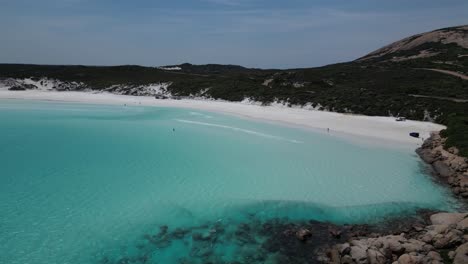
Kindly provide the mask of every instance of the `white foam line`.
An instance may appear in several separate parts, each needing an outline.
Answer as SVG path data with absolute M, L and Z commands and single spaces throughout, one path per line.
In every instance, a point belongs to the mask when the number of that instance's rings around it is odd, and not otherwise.
M 235 131 L 238 131 L 254 135 L 272 139 L 281 140 L 289 142 L 299 144 L 304 142 L 301 141 L 285 138 L 278 136 L 276 136 L 255 131 L 241 128 L 223 125 L 210 123 L 194 121 L 187 120 L 181 119 L 175 119 L 176 121 L 184 123 L 200 125 L 228 129 Z
M 211 118 L 213 117 L 211 116 L 200 113 L 196 112 L 189 112 L 190 115 L 203 117 L 208 119 Z

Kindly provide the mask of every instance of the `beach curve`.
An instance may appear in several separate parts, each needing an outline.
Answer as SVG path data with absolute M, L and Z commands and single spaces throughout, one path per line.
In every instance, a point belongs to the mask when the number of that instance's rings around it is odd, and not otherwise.
M 19 91 L 0 90 L 0 99 L 15 99 L 49 101 L 84 103 L 93 104 L 128 105 L 183 108 L 223 113 L 253 119 L 310 129 L 324 133 L 329 129 L 331 133 L 345 137 L 355 136 L 364 140 L 370 140 L 381 143 L 394 144 L 415 149 L 421 145 L 423 140 L 429 137 L 432 132 L 439 131 L 446 128 L 442 125 L 428 122 L 408 120 L 404 122 L 396 122 L 394 117 L 371 116 L 355 115 L 280 106 L 263 106 L 238 102 L 231 102 L 215 100 L 184 99 L 180 100 L 166 99 L 158 99 L 148 96 L 138 96 L 120 95 L 108 93 L 76 92 L 39 91 L 35 90 Z M 410 131 L 420 133 L 421 138 L 414 138 L 409 136 Z

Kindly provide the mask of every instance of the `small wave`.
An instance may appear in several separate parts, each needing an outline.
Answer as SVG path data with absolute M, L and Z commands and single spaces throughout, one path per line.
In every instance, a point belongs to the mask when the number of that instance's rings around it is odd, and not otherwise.
M 263 137 L 272 139 L 285 141 L 298 144 L 304 143 L 304 142 L 292 139 L 288 139 L 283 137 L 271 135 L 251 130 L 235 127 L 217 124 L 211 123 L 202 122 L 186 120 L 182 119 L 175 119 L 176 121 L 184 123 L 200 125 L 228 129 L 235 131 L 237 131 L 249 134 Z
M 197 112 L 192 112 L 194 111 L 188 113 L 191 114 L 189 115 L 203 117 L 208 119 L 213 118 L 212 116 L 204 114 Z

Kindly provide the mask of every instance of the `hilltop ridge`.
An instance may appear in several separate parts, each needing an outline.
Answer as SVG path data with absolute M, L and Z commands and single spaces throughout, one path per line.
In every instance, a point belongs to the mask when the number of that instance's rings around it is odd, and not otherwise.
M 366 61 L 370 60 L 377 61 L 402 61 L 439 56 L 447 56 L 451 59 L 456 60 L 461 57 L 468 55 L 464 49 L 468 49 L 468 25 L 453 27 L 436 30 L 411 36 L 395 42 L 379 49 L 357 60 L 358 61 Z M 460 51 L 460 54 L 454 54 L 454 51 Z

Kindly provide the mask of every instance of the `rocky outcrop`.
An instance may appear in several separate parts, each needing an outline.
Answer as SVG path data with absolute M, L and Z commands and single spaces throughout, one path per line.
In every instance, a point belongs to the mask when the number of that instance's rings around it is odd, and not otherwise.
M 328 263 L 357 264 L 383 264 L 387 263 L 400 264 L 409 264 L 464 263 L 468 263 L 468 235 L 464 235 L 468 230 L 468 213 L 439 213 L 431 216 L 428 225 L 424 227 L 414 226 L 406 233 L 379 236 L 375 234 L 369 234 L 365 236 L 351 239 L 349 242 L 336 245 L 327 255 L 329 256 Z
M 452 225 L 458 223 L 464 219 L 468 216 L 468 213 L 437 213 L 439 214 L 435 214 L 430 217 L 430 220 L 433 225 L 447 225 L 445 226 Z
M 393 43 L 371 53 L 357 60 L 362 61 L 376 60 L 386 58 L 392 61 L 401 61 L 422 58 L 426 58 L 437 55 L 441 52 L 444 52 L 443 46 L 450 44 L 454 44 L 466 49 L 468 46 L 468 26 L 463 26 L 441 29 L 412 36 Z M 410 53 L 407 51 L 420 51 L 416 54 Z
M 296 232 L 296 236 L 298 240 L 302 241 L 306 241 L 308 238 L 312 236 L 312 234 L 308 229 L 302 228 Z
M 456 264 L 464 264 L 468 263 L 468 243 L 466 243 L 458 247 L 454 253 L 454 259 L 453 263 Z
M 446 150 L 444 147 L 445 139 L 440 137 L 439 133 L 433 133 L 430 138 L 426 140 L 422 146 L 416 151 L 425 162 L 431 165 L 434 170 L 436 176 L 441 180 L 449 184 L 454 194 L 461 198 L 468 198 L 468 161 L 465 157 L 458 156 L 458 150 L 453 147 Z

